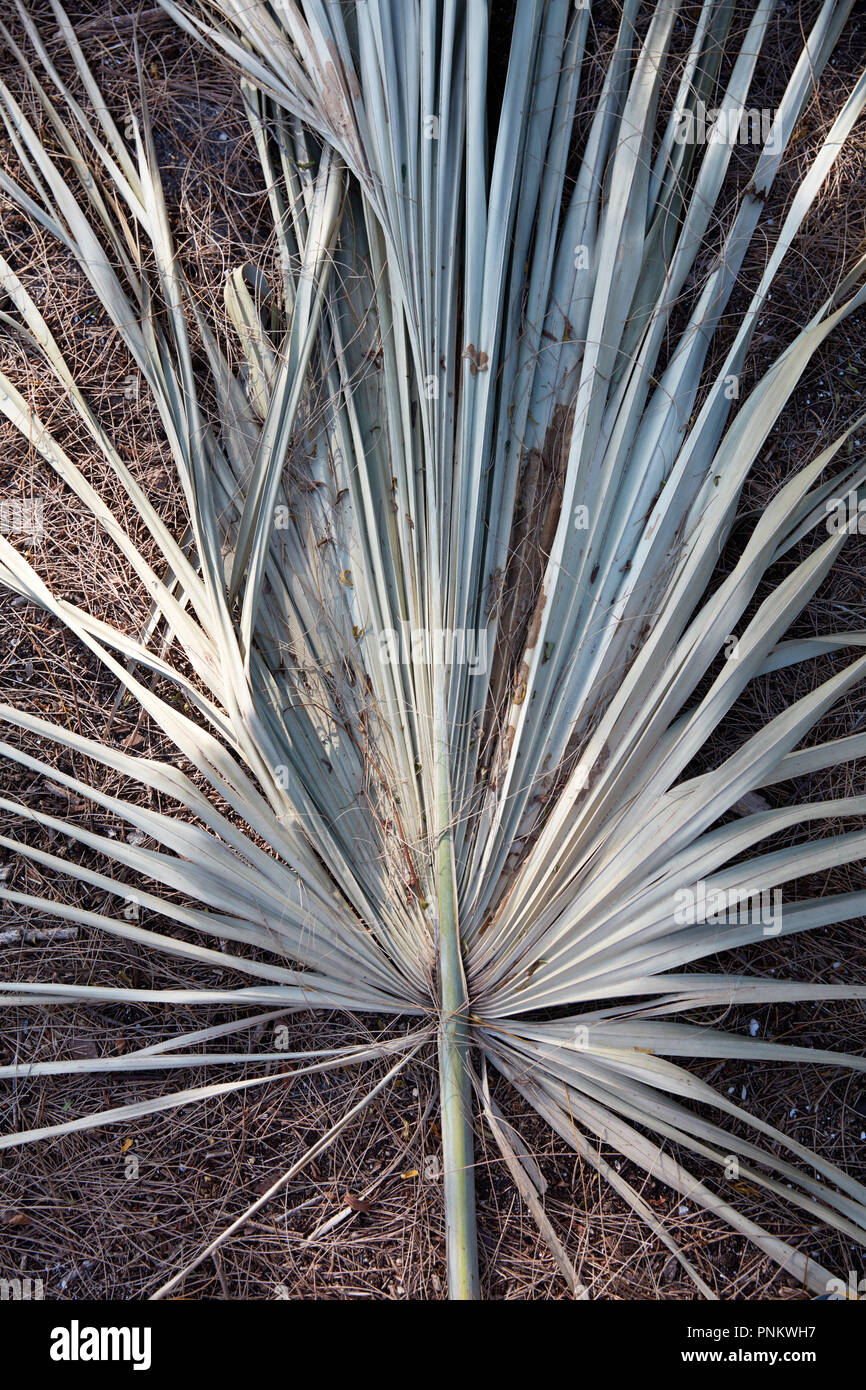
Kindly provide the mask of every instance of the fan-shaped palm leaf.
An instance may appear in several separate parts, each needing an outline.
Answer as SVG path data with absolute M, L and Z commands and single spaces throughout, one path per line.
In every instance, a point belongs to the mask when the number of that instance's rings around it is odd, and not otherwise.
M 866 460 L 844 450 L 858 421 L 787 481 L 756 521 L 730 573 L 715 575 L 747 475 L 817 348 L 864 300 L 860 261 L 741 401 L 731 394 L 777 272 L 866 100 L 866 76 L 856 85 L 804 176 L 721 364 L 707 365 L 785 150 L 850 12 L 850 0 L 826 0 L 793 70 L 713 266 L 700 267 L 774 5 L 760 2 L 734 40 L 731 4 L 706 0 L 679 59 L 670 55 L 679 3 L 663 0 L 647 18 L 628 0 L 575 167 L 578 97 L 594 52 L 590 5 L 518 0 L 501 111 L 491 118 L 486 96 L 487 0 L 161 2 L 177 22 L 239 67 L 281 254 L 282 284 L 267 284 L 258 266 L 237 267 L 225 287 L 243 358 L 241 370 L 197 305 L 173 246 L 146 109 L 138 106 L 130 145 L 114 123 L 59 2 L 51 2 L 91 104 L 89 115 L 62 80 L 23 8 L 27 53 L 3 30 L 63 154 L 50 153 L 10 88 L 0 85 L 3 121 L 21 160 L 21 182 L 0 175 L 2 191 L 75 256 L 153 393 L 186 501 L 190 536 L 180 544 L 133 478 L 12 264 L 0 262 L 7 323 L 41 353 L 163 557 L 158 571 L 9 380 L 0 381 L 0 407 L 111 536 L 154 605 L 151 629 L 139 640 L 56 596 L 24 555 L 0 538 L 0 580 L 65 623 L 164 730 L 199 779 L 4 706 L 2 720 L 151 787 L 189 813 L 189 822 L 101 792 L 4 742 L 0 752 L 117 815 L 156 847 L 109 839 L 4 798 L 3 809 L 103 854 L 105 872 L 78 866 L 24 838 L 0 838 L 6 849 L 113 895 L 119 910 L 98 913 L 0 888 L 11 903 L 248 976 L 245 989 L 159 991 L 4 981 L 0 1002 L 39 1007 L 117 998 L 233 1004 L 239 1033 L 257 1016 L 333 1007 L 406 1016 L 400 1040 L 326 1055 L 195 1051 L 227 1029 L 208 1027 L 130 1056 L 39 1063 L 28 1075 L 294 1062 L 301 1071 L 393 1057 L 369 1099 L 425 1044 L 438 1038 L 451 1295 L 478 1291 L 472 1190 L 473 1116 L 485 1119 L 574 1292 L 583 1288 L 541 1205 L 539 1173 L 490 1095 L 488 1065 L 504 1075 L 577 1153 L 604 1176 L 712 1296 L 655 1213 L 601 1153 L 605 1145 L 731 1223 L 811 1289 L 824 1290 L 829 1272 L 741 1214 L 721 1175 L 733 1154 L 744 1177 L 860 1243 L 866 1239 L 866 1189 L 692 1074 L 677 1059 L 717 1057 L 866 1067 L 863 1058 L 785 1046 L 677 1020 L 723 1004 L 866 998 L 866 989 L 690 969 L 703 958 L 762 939 L 767 923 L 751 908 L 713 926 L 680 919 L 676 895 L 699 884 L 737 900 L 864 856 L 866 832 L 810 836 L 811 822 L 866 813 L 866 796 L 740 812 L 747 794 L 862 755 L 866 735 L 801 748 L 811 729 L 866 671 L 862 654 L 788 708 L 709 773 L 690 767 L 750 681 L 866 641 L 860 630 L 786 643 L 785 632 L 819 587 L 846 538 L 824 529 L 828 500 L 857 492 Z M 7 1147 L 270 1082 L 269 1072 L 3 1136 Z M 853 919 L 866 912 L 866 892 L 786 903 L 782 935 Z M 124 915 L 120 867 L 152 884 L 136 901 L 163 925 L 146 930 Z M 690 118 L 712 102 L 724 114 L 708 143 L 681 138 Z M 683 1166 L 688 1152 L 721 1171 L 715 1192 Z M 191 333 L 204 350 L 217 408 L 207 409 Z M 800 844 L 761 853 L 762 841 L 803 824 Z M 772 567 L 816 531 L 807 558 Z M 172 925 L 197 928 L 214 946 L 191 945 Z M 716 660 L 739 625 L 736 660 Z

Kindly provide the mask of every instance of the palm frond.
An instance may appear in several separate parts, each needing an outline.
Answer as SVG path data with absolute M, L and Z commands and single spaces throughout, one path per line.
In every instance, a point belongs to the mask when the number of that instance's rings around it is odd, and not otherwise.
M 694 971 L 695 962 L 763 939 L 767 926 L 755 908 L 714 925 L 680 920 L 676 894 L 694 889 L 746 899 L 864 856 L 864 831 L 811 836 L 811 823 L 866 814 L 862 796 L 741 812 L 744 797 L 863 755 L 866 735 L 802 747 L 820 721 L 866 673 L 863 654 L 818 683 L 710 771 L 692 769 L 750 682 L 866 643 L 862 630 L 784 640 L 847 540 L 825 529 L 828 500 L 857 494 L 866 463 L 850 446 L 862 416 L 782 484 L 724 576 L 717 569 L 748 475 L 817 350 L 865 301 L 863 257 L 741 399 L 734 392 L 773 284 L 866 102 L 866 73 L 854 87 L 800 181 L 746 309 L 731 301 L 776 175 L 851 9 L 850 0 L 823 3 L 709 266 L 704 262 L 774 5 L 760 0 L 733 37 L 731 3 L 706 0 L 675 55 L 679 3 L 626 1 L 587 129 L 578 104 L 594 53 L 590 5 L 517 0 L 503 99 L 487 149 L 489 12 L 485 0 L 323 4 L 323 0 L 160 2 L 178 24 L 238 69 L 280 253 L 279 284 L 255 264 L 236 267 L 224 287 L 233 345 L 201 309 L 174 246 L 146 102 L 136 95 L 130 146 L 116 125 L 58 0 L 50 1 L 90 110 L 66 86 L 20 4 L 28 51 L 1 30 L 42 114 L 39 130 L 9 86 L 0 82 L 0 113 L 23 173 L 0 178 L 4 195 L 73 254 L 151 391 L 185 499 L 189 536 L 177 540 L 132 476 L 13 264 L 0 260 L 6 325 L 43 358 L 147 533 L 155 566 L 11 381 L 0 377 L 0 407 L 115 543 L 153 607 L 149 630 L 138 639 L 56 595 L 28 558 L 0 536 L 0 581 L 50 613 L 91 650 L 176 747 L 190 771 L 109 747 L 4 705 L 1 721 L 160 792 L 180 816 L 107 794 L 4 741 L 0 753 L 109 811 L 156 847 L 112 839 L 3 798 L 23 830 L 0 845 L 28 860 L 127 902 L 127 872 L 152 886 L 135 896 L 159 928 L 0 887 L 8 902 L 247 977 L 244 988 L 155 991 L 16 981 L 0 983 L 0 1004 L 45 1008 L 115 998 L 234 1007 L 239 1035 L 255 1017 L 329 1007 L 406 1017 L 400 1040 L 295 1057 L 300 1072 L 386 1058 L 390 1076 L 438 1038 L 451 1295 L 471 1298 L 479 1289 L 472 1194 L 473 1114 L 483 1117 L 575 1296 L 587 1291 L 546 1214 L 531 1157 L 492 1099 L 487 1068 L 498 1071 L 616 1191 L 710 1296 L 714 1294 L 641 1195 L 602 1155 L 606 1147 L 727 1221 L 811 1290 L 824 1291 L 829 1271 L 743 1215 L 723 1175 L 732 1154 L 747 1181 L 858 1242 L 866 1243 L 866 1188 L 695 1076 L 674 1059 L 728 1058 L 866 1069 L 865 1059 L 740 1036 L 693 1022 L 698 1012 L 746 1002 L 866 999 L 866 988 Z M 23 1068 L 44 1076 L 283 1062 L 286 1054 L 190 1051 L 225 1033 L 206 1026 L 163 1050 Z M 281 1069 L 3 1136 L 5 1147 L 191 1102 L 286 1075 Z M 781 935 L 854 919 L 866 913 L 866 892 L 785 902 Z M 23 838 L 29 822 L 101 854 L 102 873 Z M 710 101 L 723 116 L 707 144 L 681 138 L 682 128 Z M 715 1191 L 685 1166 L 689 1153 L 721 1174 Z M 797 842 L 761 853 L 761 843 L 801 828 Z M 193 944 L 175 928 L 192 928 L 215 944 Z M 718 660 L 738 627 L 736 660 Z

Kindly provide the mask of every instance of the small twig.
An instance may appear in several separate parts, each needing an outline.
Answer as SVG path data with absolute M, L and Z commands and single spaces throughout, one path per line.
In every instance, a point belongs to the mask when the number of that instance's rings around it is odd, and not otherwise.
M 230 1300 L 230 1294 L 222 1263 L 221 1256 L 215 1251 L 212 1256 L 220 1284 L 223 1295 L 226 1300 Z
M 128 29 L 134 26 L 150 27 L 160 22 L 170 23 L 169 17 L 160 5 L 131 14 L 101 15 L 76 23 L 76 33 L 85 34 L 112 29 L 119 30 Z
M 48 941 L 59 941 L 75 939 L 78 935 L 78 927 L 65 927 L 27 930 L 18 928 L 0 933 L 0 946 L 20 943 L 25 944 L 37 944 Z

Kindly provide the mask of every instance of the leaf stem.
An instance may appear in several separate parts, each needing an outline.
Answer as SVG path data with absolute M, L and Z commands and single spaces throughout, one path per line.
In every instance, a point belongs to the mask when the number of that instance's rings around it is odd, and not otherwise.
M 460 946 L 447 747 L 443 736 L 438 747 L 438 796 L 437 887 L 439 934 L 440 1008 L 439 1049 L 443 1165 L 449 1298 L 456 1300 L 479 1299 L 472 1115 L 472 1091 L 469 1066 L 468 994 Z

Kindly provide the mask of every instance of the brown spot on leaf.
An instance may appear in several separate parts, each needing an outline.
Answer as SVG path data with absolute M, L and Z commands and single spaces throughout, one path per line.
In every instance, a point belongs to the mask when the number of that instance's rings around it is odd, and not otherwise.
M 479 372 L 487 370 L 489 362 L 488 354 L 486 352 L 476 349 L 473 344 L 469 344 L 462 355 L 469 360 L 470 366 L 470 373 L 473 377 Z

